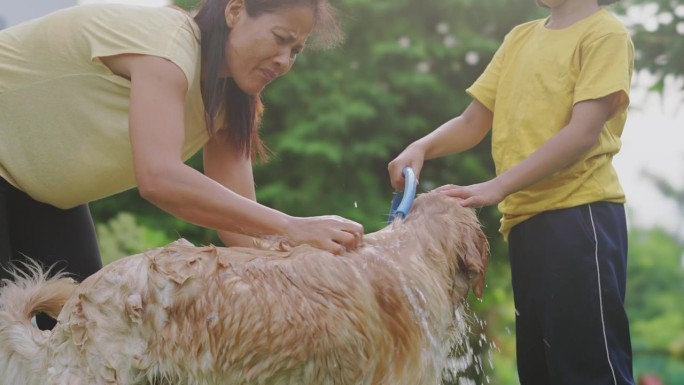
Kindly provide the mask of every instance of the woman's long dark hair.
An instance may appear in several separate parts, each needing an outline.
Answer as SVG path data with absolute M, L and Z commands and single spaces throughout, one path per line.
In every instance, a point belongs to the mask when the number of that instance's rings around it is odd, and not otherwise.
M 194 18 L 201 31 L 201 43 L 202 81 L 201 86 L 207 129 L 211 135 L 221 135 L 232 144 L 239 155 L 248 156 L 256 155 L 260 159 L 267 158 L 267 151 L 260 138 L 258 130 L 263 110 L 260 94 L 250 95 L 243 92 L 231 78 L 221 78 L 220 74 L 225 61 L 225 48 L 230 31 L 225 20 L 225 10 L 228 0 L 205 0 Z M 334 11 L 327 0 L 244 0 L 246 13 L 250 18 L 293 6 L 307 6 L 314 10 L 316 24 L 314 30 L 314 44 L 318 41 L 319 45 L 333 45 L 341 40 L 341 34 L 334 16 Z

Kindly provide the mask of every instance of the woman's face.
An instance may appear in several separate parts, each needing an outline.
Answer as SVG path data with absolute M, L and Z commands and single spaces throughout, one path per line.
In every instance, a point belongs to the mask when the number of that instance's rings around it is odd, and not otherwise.
M 277 77 L 286 73 L 290 70 L 299 52 L 303 49 L 306 39 L 312 30 L 315 23 L 313 10 L 306 6 L 285 7 L 271 13 L 264 13 L 256 17 L 250 17 L 245 10 L 243 0 L 229 0 L 225 13 L 227 25 L 230 29 L 226 47 L 226 61 L 223 76 L 232 77 L 240 89 L 247 94 L 257 94 L 269 83 Z

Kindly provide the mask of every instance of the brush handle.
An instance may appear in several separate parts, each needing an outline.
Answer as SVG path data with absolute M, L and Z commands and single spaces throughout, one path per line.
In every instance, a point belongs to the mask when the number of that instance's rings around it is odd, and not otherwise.
M 409 167 L 407 167 L 402 170 L 405 180 L 405 186 L 403 194 L 395 191 L 393 194 L 393 198 L 388 219 L 388 224 L 392 223 L 395 218 L 398 217 L 403 219 L 408 214 L 416 194 L 417 182 L 414 170 Z

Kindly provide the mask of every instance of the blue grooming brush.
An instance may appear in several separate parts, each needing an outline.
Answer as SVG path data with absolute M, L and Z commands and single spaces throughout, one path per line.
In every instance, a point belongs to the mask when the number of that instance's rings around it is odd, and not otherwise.
M 404 219 L 410 209 L 416 194 L 417 182 L 414 170 L 409 167 L 407 167 L 402 170 L 405 180 L 405 186 L 403 194 L 397 191 L 393 192 L 393 197 L 388 218 L 388 224 L 392 223 L 396 217 Z

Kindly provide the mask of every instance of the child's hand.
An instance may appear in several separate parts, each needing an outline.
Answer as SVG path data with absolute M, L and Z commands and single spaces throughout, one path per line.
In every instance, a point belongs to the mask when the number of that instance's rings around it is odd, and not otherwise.
M 405 167 L 409 167 L 413 168 L 417 181 L 419 177 L 424 161 L 425 154 L 424 150 L 414 143 L 406 148 L 404 151 L 388 164 L 388 170 L 392 186 L 398 191 L 403 191 L 405 183 L 405 180 L 403 174 L 403 170 Z
M 457 197 L 463 199 L 460 204 L 465 207 L 479 207 L 495 205 L 502 201 L 506 195 L 496 179 L 493 179 L 486 182 L 465 186 L 461 186 L 449 184 L 440 187 L 434 190 L 452 197 Z

